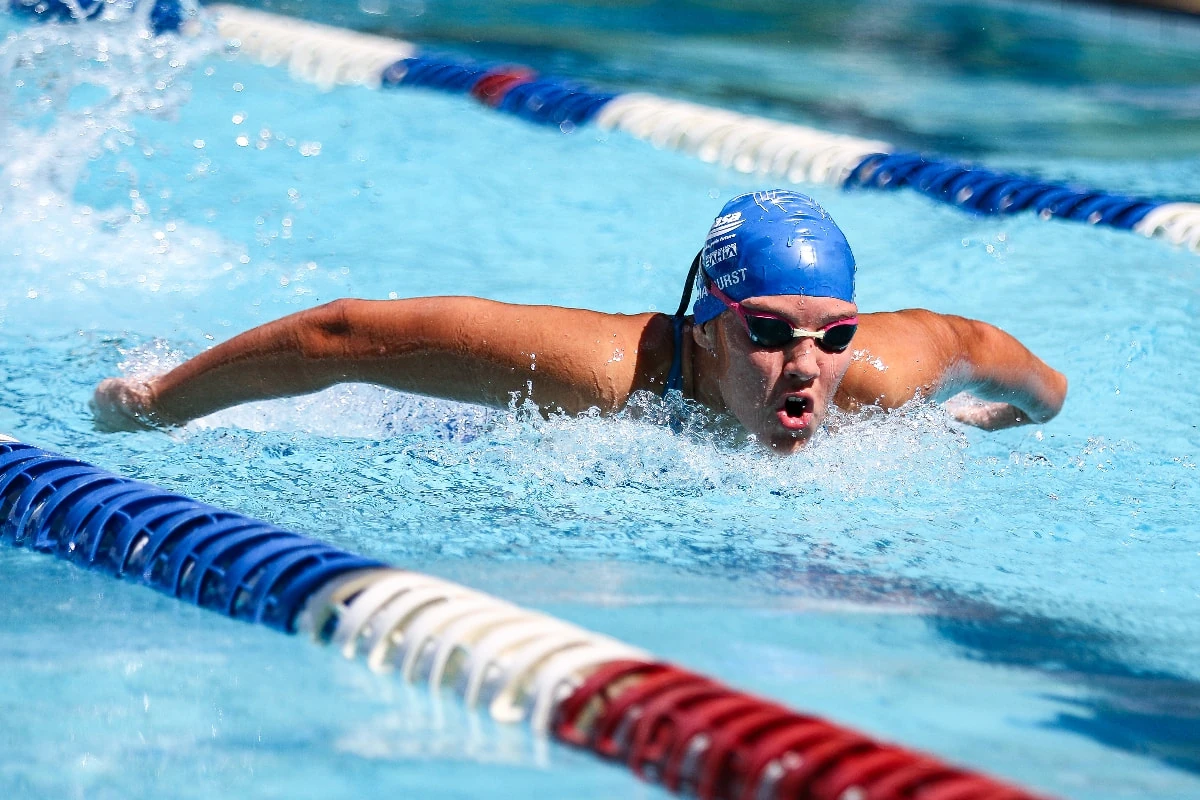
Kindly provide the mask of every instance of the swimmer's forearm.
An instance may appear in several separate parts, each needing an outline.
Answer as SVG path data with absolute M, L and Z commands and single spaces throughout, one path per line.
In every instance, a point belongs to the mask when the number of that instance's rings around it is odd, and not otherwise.
M 1028 423 L 1045 423 L 1060 413 L 1066 392 L 1066 377 L 1046 366 L 1050 374 L 1021 376 L 1012 381 L 998 380 L 971 383 L 963 388 L 980 399 L 1011 405 L 1020 411 L 1020 415 L 1011 415 L 1011 419 L 1005 424 L 998 424 L 990 427 L 1007 427 Z
M 247 331 L 200 354 L 172 370 L 147 381 L 146 407 L 137 410 L 157 424 L 178 425 L 242 403 L 300 395 L 320 390 L 349 379 L 349 365 L 336 359 L 314 359 L 306 350 L 305 333 L 311 323 L 308 311 L 290 315 Z
M 1002 427 L 1026 423 L 1043 423 L 1057 415 L 1061 409 L 1067 392 L 1067 380 L 1065 376 L 1045 363 L 1009 334 L 988 324 L 971 320 L 961 320 L 959 326 L 966 329 L 961 332 L 965 361 L 942 389 L 942 396 L 964 390 L 983 400 L 1010 404 L 1021 411 L 1024 417 L 1015 416 Z

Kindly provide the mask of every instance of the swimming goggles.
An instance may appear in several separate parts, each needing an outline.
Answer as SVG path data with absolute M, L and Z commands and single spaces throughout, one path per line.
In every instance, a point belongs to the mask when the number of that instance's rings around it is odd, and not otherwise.
M 742 323 L 752 343 L 763 348 L 778 348 L 797 338 L 813 338 L 820 349 L 830 353 L 844 352 L 849 346 L 857 330 L 857 315 L 833 322 L 816 331 L 793 328 L 788 320 L 766 312 L 748 311 L 718 288 L 701 266 L 702 251 L 697 253 L 691 264 L 678 309 L 675 316 L 680 319 L 686 314 L 692 295 L 697 274 L 702 276 L 711 294 L 736 314 Z
M 848 348 L 857 330 L 858 320 L 855 316 L 833 322 L 815 331 L 792 327 L 789 321 L 772 313 L 747 310 L 716 287 L 707 274 L 702 273 L 708 285 L 709 292 L 737 315 L 751 340 L 755 345 L 766 348 L 779 348 L 797 338 L 813 338 L 820 349 L 829 353 L 842 353 Z

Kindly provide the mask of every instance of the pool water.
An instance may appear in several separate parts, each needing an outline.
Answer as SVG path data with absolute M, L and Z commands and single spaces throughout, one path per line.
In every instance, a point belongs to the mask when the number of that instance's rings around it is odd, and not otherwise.
M 1200 390 L 1200 259 L 1131 234 L 1032 217 L 975 218 L 907 192 L 873 194 L 807 186 L 844 227 L 859 260 L 859 307 L 869 311 L 917 306 L 989 320 L 1014 333 L 1072 382 L 1064 412 L 1049 424 L 990 434 L 961 428 L 930 404 L 836 424 L 803 454 L 783 461 L 696 431 L 672 434 L 652 399 L 616 419 L 549 419 L 456 405 L 357 386 L 225 411 L 171 434 L 94 432 L 86 402 L 102 377 L 155 372 L 253 325 L 342 296 L 461 294 L 625 312 L 674 309 L 691 256 L 723 201 L 762 182 L 589 127 L 565 136 L 433 91 L 344 88 L 326 94 L 224 52 L 216 39 L 142 41 L 125 25 L 32 28 L 0 16 L 0 254 L 0 430 L 140 479 L 555 614 L 743 688 L 1062 797 L 1177 798 L 1200 796 L 1200 543 L 1195 397 Z M 1200 175 L 1199 28 L 1188 20 L 1051 5 L 927 1 L 791 14 L 782 3 L 620 6 L 440 2 L 274 7 L 437 46 L 774 116 L 1118 191 L 1192 199 Z M 662 797 L 620 769 L 486 720 L 305 642 L 227 620 L 36 554 L 0 549 L 0 796 L 353 796 L 408 790 L 419 796 Z

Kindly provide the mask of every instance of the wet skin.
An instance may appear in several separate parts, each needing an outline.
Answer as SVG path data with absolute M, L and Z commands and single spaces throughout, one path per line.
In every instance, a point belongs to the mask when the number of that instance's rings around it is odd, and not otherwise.
M 663 314 L 622 315 L 553 306 L 517 306 L 469 296 L 380 301 L 344 299 L 302 311 L 247 331 L 200 354 L 167 373 L 146 380 L 110 379 L 97 386 L 92 406 L 97 426 L 111 430 L 177 425 L 240 403 L 309 393 L 344 382 L 364 382 L 435 397 L 502 407 L 514 398 L 531 399 L 546 413 L 616 412 L 639 390 L 662 394 L 675 350 L 672 321 Z M 919 396 L 937 402 L 965 390 L 980 399 L 951 413 L 963 422 L 990 429 L 1050 420 L 1060 409 L 1067 390 L 1066 378 L 1040 360 L 1013 337 L 988 323 L 917 309 L 859 315 L 859 330 L 847 352 L 827 354 L 810 338 L 794 339 L 778 349 L 754 346 L 737 316 L 728 311 L 700 326 L 686 326 L 682 356 L 683 394 L 718 412 L 727 413 L 774 452 L 786 454 L 804 445 L 823 421 L 831 403 L 843 409 L 896 408 Z M 856 315 L 855 305 L 834 299 L 792 295 L 750 298 L 742 302 L 746 310 L 772 313 L 807 331 Z
M 754 345 L 741 321 L 729 310 L 704 325 L 692 327 L 693 342 L 707 357 L 697 354 L 697 358 L 714 362 L 703 371 L 714 378 L 698 381 L 697 394 L 706 405 L 732 414 L 747 432 L 780 455 L 795 452 L 806 444 L 825 419 L 829 407 L 853 357 L 853 345 L 840 353 L 825 352 L 813 338 L 798 338 L 780 347 L 770 348 Z M 786 319 L 794 328 L 814 330 L 857 315 L 856 305 L 834 298 L 787 295 L 748 298 L 740 303 L 747 312 L 766 312 Z

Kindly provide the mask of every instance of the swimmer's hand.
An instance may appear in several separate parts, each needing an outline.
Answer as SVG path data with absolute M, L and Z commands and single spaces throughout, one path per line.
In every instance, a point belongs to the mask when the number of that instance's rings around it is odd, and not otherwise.
M 990 431 L 1019 426 L 1032 422 L 1029 416 L 1019 408 L 1009 403 L 982 400 L 967 392 L 961 392 L 945 401 L 944 406 L 954 419 L 962 423 Z
M 153 411 L 154 403 L 154 390 L 148 382 L 129 378 L 111 378 L 103 381 L 97 386 L 90 404 L 95 427 L 103 432 L 134 431 L 162 427 L 163 423 L 159 421 Z

